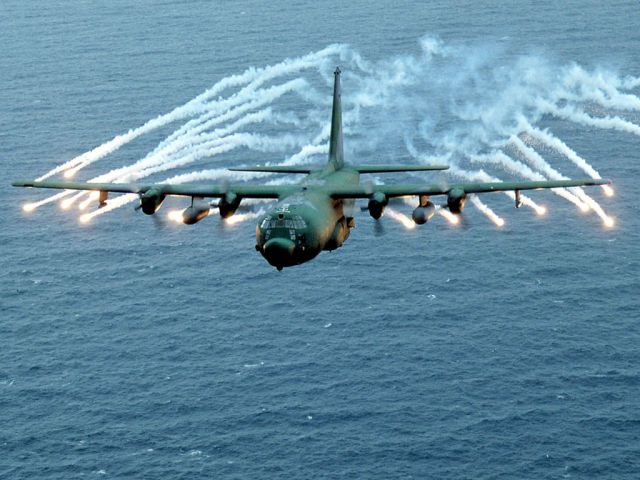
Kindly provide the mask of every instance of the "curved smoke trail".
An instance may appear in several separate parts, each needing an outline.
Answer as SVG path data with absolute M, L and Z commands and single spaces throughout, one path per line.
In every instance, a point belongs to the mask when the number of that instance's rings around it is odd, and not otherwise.
M 343 72 L 343 97 L 345 145 L 353 163 L 390 163 L 410 156 L 421 161 L 446 158 L 461 172 L 483 173 L 487 178 L 498 179 L 492 171 L 502 171 L 521 179 L 564 178 L 562 158 L 595 179 L 600 177 L 598 170 L 541 123 L 549 114 L 577 126 L 606 129 L 640 135 L 640 126 L 625 118 L 623 113 L 640 111 L 640 98 L 631 91 L 640 86 L 640 78 L 622 76 L 605 69 L 588 70 L 576 64 L 559 66 L 539 56 L 505 56 L 493 47 L 450 45 L 427 35 L 420 40 L 417 52 L 376 61 L 365 58 L 348 46 L 336 45 L 302 56 L 227 77 L 185 104 L 113 139 L 43 174 L 40 180 L 61 172 L 75 173 L 156 128 L 178 121 L 183 122 L 143 158 L 94 177 L 91 181 L 126 181 L 175 170 L 169 180 L 216 181 L 220 172 L 196 163 L 206 158 L 209 163 L 240 147 L 251 152 L 266 152 L 283 161 L 264 160 L 272 165 L 306 160 L 306 152 L 326 153 L 327 145 L 332 68 L 340 62 Z M 583 208 L 589 207 L 606 222 L 609 218 L 595 200 L 580 189 L 558 189 L 553 192 Z M 68 206 L 85 193 L 63 192 L 27 206 L 31 209 L 63 198 Z M 552 162 L 532 147 L 545 146 L 560 154 Z M 274 136 L 271 127 L 290 128 L 289 134 Z M 526 196 L 524 203 L 540 213 L 542 208 Z M 594 115 L 592 104 L 607 109 L 607 115 Z M 298 107 L 283 98 L 294 92 Z M 482 202 L 472 201 L 482 211 L 490 217 Z M 507 156 L 503 149 L 524 161 Z M 439 175 L 456 175 L 454 170 Z

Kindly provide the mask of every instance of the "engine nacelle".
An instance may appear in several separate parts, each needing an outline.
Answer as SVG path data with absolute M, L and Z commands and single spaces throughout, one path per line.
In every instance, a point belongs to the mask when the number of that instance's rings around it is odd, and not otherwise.
M 368 203 L 368 210 L 370 215 L 375 219 L 379 219 L 382 215 L 387 204 L 388 204 L 388 200 L 385 194 L 379 192 L 375 192 L 371 197 Z
M 413 221 L 417 224 L 420 225 L 424 224 L 428 221 L 434 216 L 435 212 L 435 206 L 432 202 L 428 201 L 425 205 L 416 207 L 412 214 Z
M 466 200 L 467 194 L 463 189 L 459 188 L 455 188 L 449 191 L 447 199 L 447 205 L 451 213 L 455 214 L 459 214 L 463 211 Z
M 220 216 L 224 219 L 231 217 L 235 213 L 239 206 L 242 199 L 232 192 L 228 192 L 225 196 L 221 198 L 218 204 L 219 212 Z
M 191 205 L 182 212 L 182 220 L 184 224 L 191 225 L 197 223 L 208 215 L 210 211 L 210 207 L 209 203 L 203 200 L 198 200 L 194 200 Z
M 140 197 L 140 202 L 142 210 L 145 214 L 150 215 L 154 214 L 158 209 L 164 200 L 165 199 L 165 195 L 161 193 L 161 191 L 156 188 L 151 188 L 144 193 Z

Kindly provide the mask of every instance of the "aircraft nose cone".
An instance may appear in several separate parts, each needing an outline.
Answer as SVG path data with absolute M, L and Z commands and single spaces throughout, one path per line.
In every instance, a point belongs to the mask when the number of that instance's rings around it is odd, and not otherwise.
M 266 242 L 263 248 L 263 254 L 270 264 L 279 268 L 291 265 L 295 246 L 294 242 L 285 238 L 272 238 Z

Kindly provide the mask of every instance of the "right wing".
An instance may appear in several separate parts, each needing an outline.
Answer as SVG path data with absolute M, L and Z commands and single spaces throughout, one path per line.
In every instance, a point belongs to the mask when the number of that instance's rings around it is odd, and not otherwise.
M 610 184 L 610 180 L 602 179 L 579 179 L 573 180 L 526 181 L 506 182 L 464 183 L 446 185 L 412 184 L 355 185 L 351 186 L 330 185 L 326 189 L 328 194 L 334 198 L 368 198 L 377 193 L 381 193 L 389 197 L 429 195 L 446 195 L 454 191 L 464 194 L 522 190 L 527 190 L 589 186 Z

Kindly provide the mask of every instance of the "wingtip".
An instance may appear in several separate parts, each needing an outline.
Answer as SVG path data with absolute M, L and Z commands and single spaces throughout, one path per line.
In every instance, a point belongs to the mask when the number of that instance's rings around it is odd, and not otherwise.
M 599 178 L 595 179 L 585 179 L 585 183 L 588 182 L 587 185 L 599 185 L 597 186 L 606 185 L 611 185 L 612 183 L 611 179 L 603 178 Z
M 426 168 L 429 170 L 448 170 L 450 167 L 450 165 L 444 164 L 434 164 L 430 165 L 426 165 Z
M 12 186 L 17 187 L 29 187 L 33 186 L 33 181 L 22 180 L 19 180 L 12 182 Z

